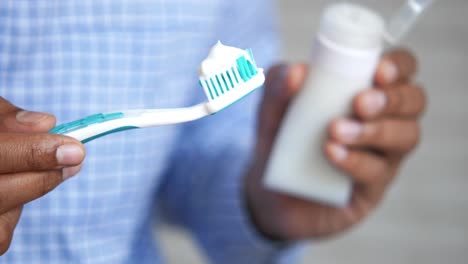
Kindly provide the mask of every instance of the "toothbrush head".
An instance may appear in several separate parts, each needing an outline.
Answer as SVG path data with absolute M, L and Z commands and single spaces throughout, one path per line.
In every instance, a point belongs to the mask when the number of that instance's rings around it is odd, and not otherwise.
M 257 67 L 253 56 L 253 52 L 249 49 L 244 51 L 244 54 L 235 59 L 234 63 L 225 65 L 217 71 L 207 75 L 201 75 L 199 79 L 200 84 L 204 90 L 208 100 L 206 105 L 211 114 L 218 112 L 228 107 L 248 95 L 262 86 L 265 81 L 265 77 L 263 69 Z

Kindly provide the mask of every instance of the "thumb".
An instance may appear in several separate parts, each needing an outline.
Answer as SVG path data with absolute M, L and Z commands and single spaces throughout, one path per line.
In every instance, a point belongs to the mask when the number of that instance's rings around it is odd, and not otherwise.
M 20 206 L 5 213 L 1 215 L 0 216 L 0 230 L 2 235 L 0 237 L 0 256 L 7 252 L 7 251 L 10 246 L 14 231 L 15 228 L 18 222 L 21 215 L 22 207 L 23 206 Z
M 261 151 L 265 154 L 269 153 L 272 144 L 291 100 L 301 89 L 307 77 L 308 67 L 306 64 L 297 64 L 289 66 L 283 64 L 272 67 L 267 74 L 264 91 L 264 94 L 259 113 L 259 121 L 258 138 Z
M 277 105 L 276 109 L 281 108 L 286 108 L 292 98 L 299 92 L 303 85 L 306 79 L 308 71 L 308 64 L 296 64 L 288 66 L 284 64 L 280 64 L 273 67 L 268 71 L 265 84 L 265 91 L 263 101 L 263 105 L 272 103 Z M 279 108 L 277 104 L 281 104 Z
M 7 132 L 46 132 L 55 126 L 56 121 L 55 117 L 49 114 L 24 110 L 15 106 L 0 96 L 0 131 Z

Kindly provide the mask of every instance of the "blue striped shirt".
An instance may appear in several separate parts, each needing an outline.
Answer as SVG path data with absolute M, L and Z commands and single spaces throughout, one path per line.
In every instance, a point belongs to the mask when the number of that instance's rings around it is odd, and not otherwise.
M 214 263 L 271 263 L 278 255 L 281 249 L 257 235 L 249 220 L 243 201 L 241 182 L 252 152 L 257 105 L 261 93 L 257 93 L 219 115 L 189 124 L 129 131 L 99 139 L 86 145 L 87 155 L 82 172 L 43 197 L 26 205 L 15 233 L 10 250 L 0 259 L 1 263 L 162 263 L 152 232 L 153 221 L 160 213 L 156 205 L 162 206 L 170 220 L 187 228 L 194 234 Z M 218 38 L 229 45 L 253 49 L 259 66 L 268 67 L 277 57 L 277 39 L 270 1 L 172 0 L 1 0 L 0 5 L 0 94 L 21 108 L 55 114 L 59 123 L 77 119 L 90 114 L 140 108 L 159 108 L 188 106 L 204 100 L 203 93 L 197 82 L 197 66 Z

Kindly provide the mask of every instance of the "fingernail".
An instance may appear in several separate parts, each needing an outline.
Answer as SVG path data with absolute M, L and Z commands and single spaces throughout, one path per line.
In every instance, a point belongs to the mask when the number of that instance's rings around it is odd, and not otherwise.
M 393 82 L 397 79 L 398 73 L 398 69 L 396 65 L 392 62 L 390 60 L 386 59 L 387 60 L 383 60 L 381 67 L 382 72 L 386 81 L 389 83 Z
M 348 152 L 346 148 L 341 145 L 335 144 L 331 144 L 333 145 L 330 145 L 329 149 L 334 160 L 339 162 L 343 161 L 347 158 L 348 154 Z
M 337 132 L 340 139 L 346 142 L 354 141 L 355 140 L 359 137 L 362 132 L 363 128 L 362 125 L 356 122 L 347 120 L 342 120 L 337 123 Z
M 76 175 L 81 169 L 81 165 L 76 166 L 64 168 L 62 169 L 62 173 L 63 181 L 64 181 Z
M 16 114 L 16 120 L 21 123 L 31 124 L 35 124 L 40 122 L 49 115 L 46 114 L 37 112 L 27 111 L 21 111 Z
M 291 66 L 289 73 L 289 84 L 290 86 L 295 88 L 299 86 L 300 86 L 301 83 L 303 79 L 303 75 L 302 70 L 300 66 Z
M 381 91 L 376 90 L 372 90 L 364 94 L 363 101 L 365 108 L 366 112 L 370 115 L 375 115 L 381 112 L 384 108 L 386 104 L 387 100 L 387 98 L 385 94 Z
M 58 164 L 66 166 L 72 166 L 80 163 L 83 159 L 84 153 L 82 149 L 78 146 L 74 144 L 70 144 L 66 145 L 63 145 L 58 148 L 56 152 L 56 156 Z

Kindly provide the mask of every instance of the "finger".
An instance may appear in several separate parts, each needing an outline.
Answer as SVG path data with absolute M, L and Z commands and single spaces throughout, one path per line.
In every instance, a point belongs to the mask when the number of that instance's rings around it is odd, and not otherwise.
M 19 110 L 20 109 L 9 102 L 9 101 L 4 98 L 0 96 L 0 114 L 2 114 Z
M 55 171 L 35 172 L 27 172 L 3 175 L 0 178 L 0 214 L 4 213 L 16 207 L 38 198 L 48 193 L 61 183 L 64 179 L 62 170 L 53 170 Z
M 360 150 L 350 150 L 342 145 L 332 142 L 328 142 L 325 146 L 325 152 L 327 157 L 336 167 L 349 174 L 355 182 L 366 185 L 380 184 L 387 181 L 389 173 L 390 166 L 384 158 L 368 152 Z
M 426 105 L 426 97 L 423 89 L 416 85 L 409 84 L 407 85 L 401 85 L 393 87 L 389 87 L 388 89 L 370 89 L 361 93 L 354 99 L 353 107 L 356 115 L 363 120 L 370 120 L 385 116 L 389 116 L 403 118 L 417 118 L 424 112 Z
M 329 134 L 331 139 L 337 142 L 348 146 L 370 148 L 378 150 L 385 153 L 406 153 L 415 148 L 419 141 L 420 133 L 420 129 L 417 122 L 409 120 L 397 120 L 389 119 L 366 123 L 363 124 L 353 120 L 343 119 L 339 119 L 332 122 L 329 129 Z
M 64 181 L 74 176 L 80 172 L 82 167 L 82 164 L 79 164 L 79 165 L 71 167 L 67 167 L 62 169 L 62 176 Z
M 15 106 L 3 98 L 0 97 L 0 131 L 9 132 L 45 132 L 49 130 L 55 126 L 56 122 L 55 117 L 49 114 L 29 111 L 25 111 Z
M 264 88 L 264 92 L 262 104 L 268 104 L 269 101 L 278 100 L 274 98 L 280 97 L 284 89 L 288 68 L 287 64 L 279 64 L 270 68 L 266 76 Z
M 10 246 L 14 231 L 15 228 L 18 222 L 21 215 L 22 208 L 21 206 L 13 209 L 1 215 L 0 216 L 0 256 L 6 253 Z
M 270 69 L 267 75 L 265 85 L 265 89 L 264 103 L 281 103 L 282 106 L 287 105 L 290 98 L 294 97 L 303 85 L 307 76 L 308 70 L 308 66 L 305 64 L 297 64 L 289 66 L 284 64 L 280 64 L 275 66 Z
M 2 133 L 0 136 L 0 162 L 0 173 L 6 173 L 32 171 L 38 171 L 54 169 L 79 165 L 84 160 L 85 152 L 83 145 L 78 141 L 69 137 L 49 134 L 36 134 L 14 133 Z
M 288 71 L 287 78 L 286 89 L 288 92 L 287 94 L 290 99 L 294 97 L 301 89 L 303 86 L 307 78 L 309 72 L 309 68 L 307 64 L 301 63 L 302 64 L 297 64 L 290 66 Z
M 384 55 L 381 60 L 378 66 L 375 77 L 375 81 L 378 86 L 384 86 L 397 83 L 409 79 L 416 74 L 418 66 L 416 58 L 408 50 L 402 49 L 396 49 Z
M 259 146 L 265 146 L 265 148 L 260 151 L 270 152 L 268 148 L 272 146 L 271 141 L 273 141 L 275 137 L 284 115 L 288 106 L 289 102 L 300 89 L 305 81 L 307 74 L 307 66 L 304 64 L 299 64 L 287 67 L 285 64 L 273 67 L 267 74 L 264 92 L 264 96 L 261 105 L 259 119 L 260 126 L 258 134 L 259 134 Z

